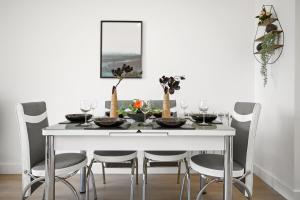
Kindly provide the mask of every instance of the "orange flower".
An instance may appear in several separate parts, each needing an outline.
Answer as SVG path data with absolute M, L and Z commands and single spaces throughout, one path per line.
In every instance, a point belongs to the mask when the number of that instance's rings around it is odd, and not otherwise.
M 140 109 L 143 105 L 143 101 L 139 100 L 137 100 L 133 103 L 133 107 L 137 109 Z

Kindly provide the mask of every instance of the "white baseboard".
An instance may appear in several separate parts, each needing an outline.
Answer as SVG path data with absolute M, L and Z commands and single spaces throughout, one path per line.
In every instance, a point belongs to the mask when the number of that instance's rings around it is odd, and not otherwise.
M 259 177 L 267 184 L 280 194 L 285 198 L 289 200 L 296 200 L 300 199 L 300 198 L 295 198 L 296 196 L 296 191 L 294 190 L 289 186 L 285 183 L 284 183 L 278 178 L 266 170 L 261 167 L 257 165 L 254 165 L 254 173 Z M 300 191 L 298 191 L 299 193 L 300 195 Z
M 20 174 L 22 170 L 22 168 L 20 164 L 18 163 L 1 163 L 0 166 L 0 174 Z
M 299 200 L 300 198 L 300 189 L 295 189 L 294 192 L 294 200 Z

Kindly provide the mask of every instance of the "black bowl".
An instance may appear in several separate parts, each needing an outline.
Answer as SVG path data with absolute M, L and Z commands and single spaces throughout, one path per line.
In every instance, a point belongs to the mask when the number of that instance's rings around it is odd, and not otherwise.
M 205 123 L 210 123 L 214 121 L 217 117 L 217 115 L 213 114 L 205 114 Z M 199 123 L 203 122 L 203 120 L 204 114 L 192 114 L 191 117 L 197 122 L 201 122 Z
M 66 119 L 71 122 L 76 123 L 84 123 L 85 121 L 85 114 L 69 114 L 65 115 Z M 90 114 L 88 114 L 87 113 L 86 118 L 87 121 L 91 119 L 92 117 L 92 115 Z
M 159 118 L 155 120 L 158 125 L 162 127 L 169 128 L 178 128 L 182 126 L 186 123 L 186 119 L 180 118 Z
M 102 127 L 118 127 L 123 124 L 126 120 L 118 118 L 110 118 L 106 117 L 102 117 L 100 118 L 96 118 L 93 120 L 96 125 Z

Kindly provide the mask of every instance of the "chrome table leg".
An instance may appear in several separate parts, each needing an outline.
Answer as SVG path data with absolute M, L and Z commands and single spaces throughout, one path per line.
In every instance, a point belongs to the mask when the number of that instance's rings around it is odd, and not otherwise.
M 233 136 L 225 136 L 225 145 L 224 164 L 224 186 L 223 199 L 226 200 L 232 200 L 232 179 L 233 161 Z
M 84 168 L 81 168 L 80 173 L 80 185 L 79 192 L 81 193 L 85 193 L 86 191 L 86 167 L 82 167 Z M 86 151 L 82 151 L 84 150 L 80 151 L 81 154 L 86 155 Z
M 55 156 L 54 145 L 54 136 L 49 136 L 46 136 L 46 142 L 45 161 L 46 159 L 45 168 L 46 168 L 45 175 L 45 199 L 48 200 L 54 200 L 55 198 L 55 177 L 54 160 Z

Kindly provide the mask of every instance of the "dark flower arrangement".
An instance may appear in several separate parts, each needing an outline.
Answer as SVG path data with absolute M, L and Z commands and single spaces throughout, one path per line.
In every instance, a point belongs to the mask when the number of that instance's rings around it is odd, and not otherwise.
M 179 87 L 180 81 L 181 80 L 185 80 L 185 77 L 183 76 L 177 76 L 171 77 L 173 76 L 169 77 L 163 76 L 159 79 L 159 81 L 163 89 L 165 94 L 167 94 L 169 92 L 170 94 L 174 94 L 175 90 L 180 90 L 180 85 Z
M 271 18 L 272 13 L 268 12 L 267 12 L 265 8 L 263 8 L 258 16 L 255 17 L 259 19 L 259 24 L 258 22 L 259 26 L 261 24 L 263 24 L 263 22 L 267 19 Z
M 114 91 L 115 91 L 117 87 L 120 83 L 126 76 L 126 74 L 131 73 L 129 72 L 133 71 L 133 67 L 129 66 L 130 65 L 123 64 L 122 68 L 112 69 L 112 73 L 114 77 L 115 77 L 120 80 L 118 82 L 117 84 L 113 86 L 112 93 L 114 93 Z

